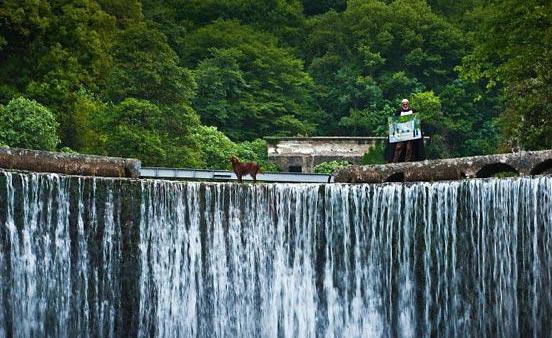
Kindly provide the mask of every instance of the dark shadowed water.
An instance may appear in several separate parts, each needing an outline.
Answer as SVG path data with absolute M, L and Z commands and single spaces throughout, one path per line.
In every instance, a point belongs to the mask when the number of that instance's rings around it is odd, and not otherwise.
M 366 185 L 210 184 L 99 179 L 0 172 L 0 337 L 93 337 L 128 336 L 151 337 L 466 337 L 544 337 L 552 332 L 552 177 L 477 180 L 437 183 Z

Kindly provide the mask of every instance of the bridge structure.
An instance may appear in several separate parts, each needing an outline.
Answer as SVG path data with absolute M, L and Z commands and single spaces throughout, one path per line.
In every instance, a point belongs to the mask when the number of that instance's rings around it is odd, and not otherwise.
M 373 183 L 456 180 L 468 178 L 478 178 L 491 177 L 507 171 L 511 175 L 529 175 L 552 174 L 552 149 L 541 151 L 525 151 L 513 153 L 425 161 L 362 166 L 352 165 L 340 170 L 334 175 L 281 172 L 282 173 L 260 173 L 256 179 L 261 182 L 314 183 Z M 148 178 L 211 181 L 234 181 L 238 179 L 231 171 L 186 169 L 180 168 L 154 168 L 142 167 L 139 160 L 78 154 L 71 154 L 13 148 L 0 148 L 0 169 L 42 172 L 50 172 L 68 175 L 98 176 L 105 177 Z M 250 177 L 246 176 L 243 181 L 250 181 Z
M 383 165 L 349 166 L 340 170 L 335 174 L 334 181 L 344 183 L 372 183 L 458 180 L 469 178 L 482 178 L 491 177 L 504 172 L 514 175 L 536 175 L 552 173 L 552 150 L 544 150 L 542 151 L 524 151 L 512 153 L 436 160 L 430 160 L 415 162 L 392 163 Z
M 198 181 L 238 181 L 236 176 L 232 171 L 214 170 L 203 170 L 183 168 L 142 167 L 139 160 L 134 159 L 99 156 L 83 154 L 62 153 L 45 151 L 16 148 L 0 147 L 0 169 L 40 172 L 57 173 L 69 175 L 130 178 L 134 179 L 143 178 Z M 311 174 L 282 172 L 280 173 L 259 173 L 256 180 L 260 182 L 283 183 L 333 183 L 333 176 L 326 174 Z M 243 181 L 252 181 L 251 176 L 244 176 Z

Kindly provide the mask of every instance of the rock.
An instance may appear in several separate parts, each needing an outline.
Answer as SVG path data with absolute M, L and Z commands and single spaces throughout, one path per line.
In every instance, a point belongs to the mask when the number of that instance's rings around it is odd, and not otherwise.
M 0 168 L 28 171 L 59 173 L 69 175 L 139 178 L 141 165 L 140 161 L 135 159 L 131 159 L 90 155 L 63 153 L 15 148 L 0 148 Z

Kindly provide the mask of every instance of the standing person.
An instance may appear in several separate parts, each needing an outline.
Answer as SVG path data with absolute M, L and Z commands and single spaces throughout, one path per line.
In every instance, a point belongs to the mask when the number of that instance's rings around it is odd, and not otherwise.
M 388 162 L 399 162 L 420 161 L 425 159 L 425 153 L 423 137 L 423 132 L 422 134 L 422 138 L 408 141 L 393 143 L 388 143 L 387 145 L 385 157 Z M 416 114 L 415 110 L 411 108 L 407 99 L 403 99 L 401 103 L 401 108 L 396 112 L 396 116 L 400 117 L 401 116 Z

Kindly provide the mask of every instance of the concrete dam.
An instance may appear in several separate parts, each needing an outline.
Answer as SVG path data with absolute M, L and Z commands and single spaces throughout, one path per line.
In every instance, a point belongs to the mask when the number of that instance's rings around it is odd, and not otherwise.
M 411 183 L 357 184 L 257 184 L 209 183 L 91 177 L 0 171 L 0 337 L 408 337 L 544 337 L 552 331 L 552 177 L 546 176 Z

